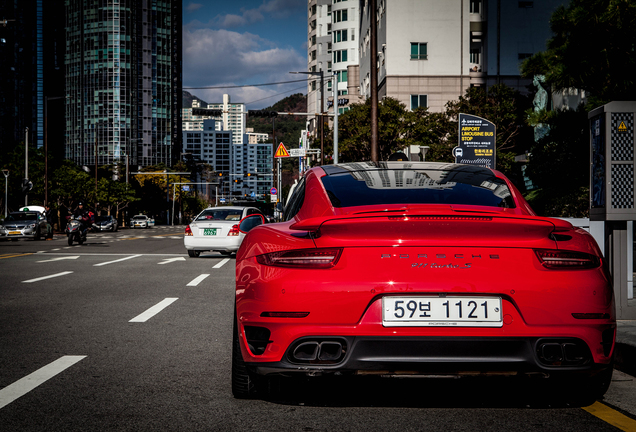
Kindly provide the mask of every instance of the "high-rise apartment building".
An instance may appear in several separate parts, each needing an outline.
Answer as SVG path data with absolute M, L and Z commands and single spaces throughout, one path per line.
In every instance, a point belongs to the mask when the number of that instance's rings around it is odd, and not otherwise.
M 182 126 L 183 130 L 202 130 L 204 120 L 209 119 L 213 119 L 217 120 L 216 125 L 217 130 L 231 130 L 233 133 L 233 144 L 238 144 L 242 143 L 246 125 L 245 108 L 245 104 L 241 103 L 231 103 L 230 95 L 224 94 L 222 103 L 208 103 L 206 107 L 202 107 L 201 101 L 194 99 L 192 102 L 192 107 L 182 107 Z M 204 116 L 193 115 L 193 108 L 204 108 L 224 111 L 220 117 Z
M 58 157 L 63 157 L 64 130 L 63 126 L 64 88 L 64 0 L 0 0 L 0 102 L 0 151 L 7 154 L 19 143 L 25 141 L 27 127 L 29 147 L 43 147 L 45 139 L 45 116 L 48 116 L 48 124 L 49 152 Z
M 354 0 L 308 0 L 308 72 L 311 72 L 307 92 L 307 110 L 311 113 L 318 113 L 323 110 L 328 111 L 328 100 L 333 91 L 332 87 L 333 83 L 332 76 L 336 72 L 338 96 L 347 95 L 348 66 L 358 64 L 358 47 L 357 38 L 359 27 L 359 2 Z M 309 117 L 308 130 L 313 133 L 316 126 L 314 117 Z M 321 93 L 321 86 L 320 71 L 322 71 L 322 84 L 324 88 Z M 321 98 L 324 93 L 324 106 Z
M 448 101 L 458 99 L 470 86 L 490 86 L 497 83 L 504 83 L 523 92 L 531 81 L 521 78 L 519 66 L 522 60 L 545 48 L 547 39 L 551 36 L 549 23 L 552 12 L 565 0 L 504 1 L 484 0 L 389 0 L 377 0 L 377 12 L 370 12 L 368 2 L 361 1 L 360 50 L 360 94 L 370 98 L 370 54 L 372 49 L 377 49 L 378 95 L 380 99 L 386 96 L 396 98 L 410 109 L 426 105 L 431 111 L 442 112 Z M 377 17 L 377 47 L 370 47 L 370 17 Z
M 262 201 L 273 185 L 272 169 L 273 165 L 273 152 L 272 143 L 256 142 L 248 142 L 247 136 L 238 144 L 233 143 L 233 130 L 223 130 L 219 121 L 212 119 L 204 119 L 200 130 L 183 130 L 183 152 L 191 154 L 195 160 L 209 165 L 219 181 L 218 194 L 232 200 L 248 198 Z
M 212 103 L 207 106 L 208 109 L 221 110 L 223 111 L 221 118 L 224 128 L 224 129 L 233 131 L 233 144 L 241 144 L 243 141 L 243 136 L 245 132 L 246 125 L 245 104 L 241 103 L 231 103 L 229 94 L 223 94 L 223 103 Z
M 119 160 L 128 155 L 130 165 L 147 166 L 162 163 L 170 167 L 178 159 L 181 146 L 181 76 L 182 0 L 65 0 L 66 24 L 66 157 L 81 165 L 104 165 Z

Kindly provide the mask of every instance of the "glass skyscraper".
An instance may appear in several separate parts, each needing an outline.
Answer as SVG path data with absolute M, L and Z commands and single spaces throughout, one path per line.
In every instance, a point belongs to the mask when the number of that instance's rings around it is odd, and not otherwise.
M 147 166 L 163 163 L 170 167 L 178 159 L 181 146 L 181 89 L 182 85 L 181 64 L 181 46 L 182 0 L 65 0 L 66 18 L 66 157 L 81 165 L 104 165 L 123 160 L 127 154 L 130 165 Z

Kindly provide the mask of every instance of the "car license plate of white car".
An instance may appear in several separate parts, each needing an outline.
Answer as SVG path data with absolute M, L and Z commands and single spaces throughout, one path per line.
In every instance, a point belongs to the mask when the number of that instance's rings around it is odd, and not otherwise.
M 21 231 L 9 231 L 8 234 L 11 235 L 17 235 L 21 234 Z
M 216 235 L 217 233 L 217 229 L 215 228 L 204 228 L 203 233 L 205 235 Z
M 447 327 L 501 327 L 503 323 L 502 318 L 502 302 L 500 297 L 480 297 L 472 296 L 468 297 L 452 296 L 445 297 L 413 296 L 407 297 L 387 296 L 382 298 L 383 314 L 383 326 L 388 327 L 430 326 Z

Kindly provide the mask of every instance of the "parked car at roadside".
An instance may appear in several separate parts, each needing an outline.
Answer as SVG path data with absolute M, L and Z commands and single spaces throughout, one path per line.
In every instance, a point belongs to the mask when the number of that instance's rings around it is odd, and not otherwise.
M 22 238 L 26 238 L 38 240 L 47 235 L 47 222 L 44 213 L 45 209 L 40 206 L 29 206 L 21 209 L 21 211 L 9 213 L 0 226 L 0 239 L 9 239 L 16 240 Z
M 148 228 L 155 225 L 155 222 L 153 218 L 145 215 L 136 215 L 131 219 L 130 223 L 130 227 L 133 228 Z
M 118 223 L 116 218 L 111 215 L 106 216 L 98 216 L 93 226 L 94 231 L 109 231 L 114 232 L 118 230 Z

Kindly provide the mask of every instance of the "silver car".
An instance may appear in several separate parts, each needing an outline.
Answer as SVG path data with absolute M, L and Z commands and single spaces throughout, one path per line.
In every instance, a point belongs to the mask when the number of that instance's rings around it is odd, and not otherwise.
M 38 240 L 47 235 L 47 222 L 44 214 L 36 210 L 34 211 L 28 210 L 26 211 L 13 212 L 7 215 L 7 216 L 0 226 L 0 239 L 9 239 L 16 240 L 22 238 L 28 238 Z
M 118 230 L 118 223 L 116 218 L 111 215 L 110 216 L 98 216 L 95 223 L 93 225 L 93 229 L 96 231 L 109 231 L 114 232 Z
M 194 219 L 185 229 L 184 244 L 189 256 L 194 258 L 199 256 L 201 252 L 208 251 L 213 251 L 221 253 L 223 255 L 228 256 L 237 251 L 245 235 L 244 233 L 239 232 L 238 225 L 243 218 L 252 214 L 262 214 L 259 209 L 252 207 L 225 206 L 221 207 L 211 207 L 204 210 L 198 215 Z

